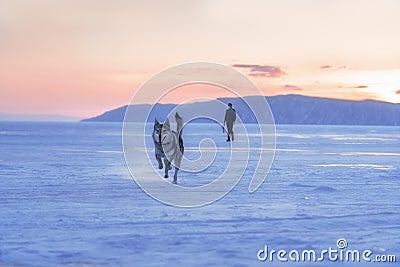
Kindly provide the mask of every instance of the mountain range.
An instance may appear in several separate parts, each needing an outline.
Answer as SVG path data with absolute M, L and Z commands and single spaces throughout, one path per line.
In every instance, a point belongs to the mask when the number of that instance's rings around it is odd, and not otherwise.
M 400 126 L 400 104 L 396 104 L 372 100 L 357 101 L 315 97 L 296 95 L 292 94 L 290 95 L 268 96 L 266 98 L 272 112 L 276 124 L 298 124 L 321 125 L 381 125 Z M 250 109 L 245 102 L 246 98 L 255 98 L 263 96 L 251 96 L 242 98 L 217 98 L 224 103 L 231 102 L 244 123 L 257 123 Z M 219 118 L 223 119 L 224 111 L 219 109 L 211 110 L 215 105 L 211 105 L 211 101 L 186 103 L 185 111 L 193 113 L 185 115 L 192 118 L 200 110 L 207 109 L 209 114 L 213 114 L 212 118 Z M 86 121 L 122 122 L 124 117 L 127 105 L 119 108 L 108 111 L 98 116 L 82 120 Z M 158 103 L 154 105 L 153 110 L 147 120 L 152 122 L 156 116 L 162 122 L 169 112 L 177 106 L 176 104 L 162 104 Z M 140 104 L 131 106 L 130 111 L 139 118 L 146 116 L 152 105 L 147 104 Z
M 30 121 L 36 121 L 57 122 L 74 122 L 78 121 L 82 119 L 82 117 L 69 116 L 53 114 L 18 114 L 0 113 L 0 121 L 21 121 L 25 122 Z

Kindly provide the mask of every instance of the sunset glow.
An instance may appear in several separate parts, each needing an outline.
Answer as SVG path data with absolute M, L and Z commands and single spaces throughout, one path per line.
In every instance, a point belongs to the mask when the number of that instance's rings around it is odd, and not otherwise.
M 242 72 L 257 84 L 265 95 L 295 94 L 357 100 L 370 99 L 400 103 L 400 15 L 400 2 L 395 0 L 371 1 L 324 1 L 159 1 L 141 2 L 131 1 L 38 1 L 0 1 L 0 113 L 21 114 L 58 114 L 82 117 L 89 117 L 129 103 L 136 89 L 151 76 L 170 66 L 191 61 L 209 61 L 228 65 Z M 217 97 L 228 96 L 219 90 L 202 87 L 167 96 L 162 102 L 178 102 L 193 97 L 201 97 L 201 92 L 207 93 L 205 97 Z

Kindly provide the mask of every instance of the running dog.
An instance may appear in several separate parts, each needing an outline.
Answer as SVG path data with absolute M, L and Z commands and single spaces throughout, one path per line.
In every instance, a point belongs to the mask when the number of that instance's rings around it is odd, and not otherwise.
M 160 124 L 156 118 L 154 125 L 153 133 L 152 135 L 155 146 L 155 155 L 159 166 L 159 170 L 163 168 L 163 164 L 162 159 L 163 159 L 165 167 L 165 173 L 164 178 L 169 178 L 168 172 L 171 168 L 171 163 L 175 168 L 173 184 L 177 184 L 177 176 L 180 166 L 184 151 L 184 148 L 182 136 L 183 119 L 177 112 L 175 115 L 175 119 L 177 123 L 177 130 L 175 131 L 171 130 L 169 119 L 167 118 L 164 124 Z

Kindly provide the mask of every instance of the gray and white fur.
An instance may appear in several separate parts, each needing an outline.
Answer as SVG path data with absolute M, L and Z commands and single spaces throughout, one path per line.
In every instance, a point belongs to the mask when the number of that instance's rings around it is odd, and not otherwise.
M 152 135 L 155 147 L 155 155 L 159 166 L 159 170 L 163 168 L 163 164 L 162 159 L 163 159 L 165 167 L 164 169 L 165 173 L 164 178 L 169 178 L 168 172 L 171 168 L 171 163 L 175 168 L 175 170 L 173 183 L 177 184 L 177 176 L 181 163 L 184 151 L 184 148 L 182 136 L 183 120 L 181 116 L 177 112 L 175 115 L 175 119 L 177 123 L 177 131 L 172 131 L 168 117 L 164 123 L 165 124 L 160 124 L 156 118 L 154 126 L 153 135 Z
M 161 142 L 161 133 L 163 125 L 164 124 L 159 123 L 157 119 L 155 119 L 153 131 L 152 136 L 154 144 L 155 150 L 155 156 L 158 163 L 158 168 L 161 169 L 164 167 L 163 162 L 164 160 L 164 164 L 167 165 L 167 160 L 164 153 Z

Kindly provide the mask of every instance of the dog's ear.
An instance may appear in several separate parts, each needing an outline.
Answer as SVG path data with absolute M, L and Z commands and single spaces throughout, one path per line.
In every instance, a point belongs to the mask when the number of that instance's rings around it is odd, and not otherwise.
M 164 121 L 163 128 L 164 128 L 168 130 L 170 129 L 170 123 L 169 118 L 166 118 L 165 123 Z
M 154 124 L 157 125 L 160 123 L 158 121 L 155 117 L 155 121 Z

